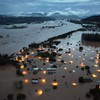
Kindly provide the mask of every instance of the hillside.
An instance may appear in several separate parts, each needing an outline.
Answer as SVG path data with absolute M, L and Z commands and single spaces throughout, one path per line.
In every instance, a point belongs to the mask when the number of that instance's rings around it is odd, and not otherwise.
M 27 17 L 21 17 L 23 16 L 19 17 L 11 16 L 6 16 L 0 15 L 0 23 L 1 25 L 5 25 L 6 23 L 6 25 L 11 24 L 26 23 L 37 22 L 41 22 L 53 20 L 55 19 L 48 17 L 31 17 L 33 16 Z
M 82 22 L 88 23 L 89 21 L 89 23 L 92 22 L 100 23 L 100 15 L 96 15 L 92 16 L 82 19 Z

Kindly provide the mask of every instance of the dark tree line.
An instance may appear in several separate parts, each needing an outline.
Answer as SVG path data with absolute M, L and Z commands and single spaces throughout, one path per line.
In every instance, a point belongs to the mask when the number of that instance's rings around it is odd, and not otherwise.
M 26 100 L 26 95 L 22 93 L 18 93 L 16 97 L 16 100 Z M 14 100 L 14 94 L 9 93 L 8 96 L 7 94 L 7 100 Z M 2 99 L 5 100 L 6 100 L 6 99 Z
M 11 63 L 10 58 L 7 54 L 1 55 L 0 53 L 0 65 L 4 65 L 9 64 Z
M 12 56 L 10 56 L 7 54 L 2 54 L 4 55 L 0 54 L 0 65 L 4 65 L 11 64 L 16 66 L 17 64 L 18 66 L 18 62 L 14 61 L 12 58 Z
M 83 41 L 89 41 L 96 42 L 100 42 L 100 34 L 84 34 L 86 33 L 82 34 L 81 38 L 82 38 Z

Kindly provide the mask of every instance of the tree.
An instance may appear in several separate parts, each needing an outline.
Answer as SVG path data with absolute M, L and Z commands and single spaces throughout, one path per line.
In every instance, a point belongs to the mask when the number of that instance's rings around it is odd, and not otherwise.
M 88 70 L 91 68 L 89 66 L 85 66 L 85 69 Z
M 17 100 L 26 100 L 26 95 L 22 93 L 18 93 L 20 94 L 17 94 Z
M 86 93 L 86 97 L 89 98 L 91 97 L 91 94 L 90 93 Z
M 80 53 L 82 50 L 83 52 L 83 47 L 81 45 L 79 48 Z
M 58 87 L 57 86 L 53 86 L 53 88 L 55 91 Z
M 19 67 L 16 71 L 16 73 L 18 76 L 22 76 L 22 72 L 20 68 Z
M 13 96 L 15 95 L 12 94 L 8 94 L 7 97 L 8 100 L 13 100 Z
M 61 63 L 64 63 L 64 60 L 61 60 Z
M 84 83 L 85 82 L 83 77 L 79 77 L 79 83 Z

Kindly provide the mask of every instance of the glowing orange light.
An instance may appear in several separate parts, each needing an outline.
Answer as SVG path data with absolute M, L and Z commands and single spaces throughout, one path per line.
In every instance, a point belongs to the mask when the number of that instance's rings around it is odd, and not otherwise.
M 74 62 L 71 60 L 68 62 L 71 64 Z
M 21 60 L 22 58 L 22 62 L 23 61 L 26 59 L 22 56 Z
M 100 69 L 98 69 L 97 72 L 100 72 Z
M 43 94 L 43 91 L 42 90 L 38 90 L 37 93 L 38 97 L 39 96 Z
M 18 60 L 18 56 L 17 55 L 15 59 L 16 59 L 17 62 Z
M 21 65 L 20 68 L 23 69 L 24 67 L 24 65 Z
M 95 63 L 98 64 L 99 62 L 99 60 L 95 60 Z
M 65 60 L 64 63 L 65 64 L 66 64 Z
M 21 51 L 24 52 L 23 48 Z
M 41 55 L 40 57 L 39 55 L 38 59 L 42 59 Z
M 85 65 L 82 61 L 80 64 L 81 67 L 84 67 Z
M 25 58 L 28 58 L 28 55 L 25 55 Z
M 31 54 L 34 54 L 34 52 L 31 52 Z
M 65 70 L 67 70 L 67 67 L 64 67 Z
M 49 60 L 46 60 L 46 62 L 49 62 Z
M 72 83 L 73 86 L 76 86 L 78 84 L 76 83 Z
M 49 60 L 48 56 L 46 59 Z
M 98 67 L 98 65 L 96 64 L 93 66 Z
M 71 53 L 70 53 L 67 55 L 71 56 Z
M 28 73 L 25 71 L 23 71 L 22 74 L 25 75 Z
M 24 82 L 27 83 L 30 81 L 27 79 L 25 79 Z
M 46 74 L 46 71 L 44 69 L 43 74 Z
M 96 74 L 92 74 L 92 77 L 95 78 L 98 76 Z
M 96 54 L 96 58 L 99 59 L 99 54 Z
M 46 79 L 42 79 L 41 81 L 42 83 L 46 83 Z
M 21 63 L 22 61 L 23 60 L 19 60 L 17 61 Z
M 58 86 L 58 82 L 52 82 L 53 87 L 54 86 Z
M 62 58 L 62 56 L 62 55 L 58 57 L 61 58 Z

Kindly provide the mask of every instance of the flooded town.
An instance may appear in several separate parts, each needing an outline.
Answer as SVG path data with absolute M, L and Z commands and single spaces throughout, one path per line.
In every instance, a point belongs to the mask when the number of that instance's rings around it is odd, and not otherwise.
M 100 3 L 99 1 L 89 0 L 71 0 L 73 1 L 67 0 L 33 0 L 35 1 L 29 0 L 30 1 L 25 0 L 19 1 L 7 0 L 5 1 L 1 0 L 0 3 L 0 100 L 100 100 L 100 13 L 99 9 Z

